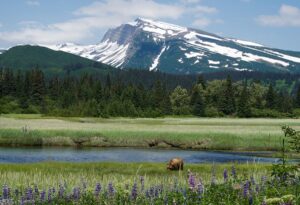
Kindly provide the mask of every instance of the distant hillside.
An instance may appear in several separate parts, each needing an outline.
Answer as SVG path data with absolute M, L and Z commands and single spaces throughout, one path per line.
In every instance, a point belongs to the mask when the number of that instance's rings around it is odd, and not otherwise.
M 41 69 L 46 73 L 51 74 L 59 74 L 74 73 L 79 74 L 84 72 L 89 73 L 101 72 L 112 68 L 112 67 L 99 62 L 88 59 L 72 54 L 61 51 L 54 51 L 45 47 L 25 45 L 23 46 L 17 46 L 10 49 L 4 52 L 0 56 L 0 67 L 5 68 L 18 69 L 25 70 L 35 68 L 37 67 Z

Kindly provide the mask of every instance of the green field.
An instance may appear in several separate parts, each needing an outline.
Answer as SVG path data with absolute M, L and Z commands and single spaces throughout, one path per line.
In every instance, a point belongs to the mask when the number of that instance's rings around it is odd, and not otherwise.
M 186 178 L 189 169 L 190 170 L 202 177 L 205 183 L 210 183 L 213 164 L 187 164 L 183 172 L 170 171 L 166 169 L 166 163 L 112 163 L 108 162 L 96 163 L 72 163 L 50 162 L 44 162 L 42 163 L 16 164 L 2 164 L 0 167 L 0 181 L 4 184 L 17 185 L 17 184 L 25 186 L 35 184 L 41 186 L 56 186 L 60 183 L 67 182 L 72 186 L 80 185 L 83 180 L 91 184 L 95 184 L 100 181 L 106 184 L 110 181 L 124 184 L 124 181 L 133 181 L 140 176 L 144 176 L 148 183 L 157 183 L 163 180 L 170 182 L 176 177 L 180 183 L 186 183 Z M 223 172 L 225 168 L 230 170 L 233 165 L 236 167 L 238 173 L 245 176 L 255 176 L 259 180 L 261 176 L 266 175 L 270 173 L 271 165 L 254 164 L 218 164 L 214 166 L 216 172 L 217 180 L 223 181 Z
M 189 149 L 228 150 L 250 151 L 263 150 L 279 150 L 282 136 L 281 126 L 288 125 L 300 131 L 300 119 L 246 119 L 224 118 L 163 118 L 149 119 L 113 118 L 109 119 L 93 118 L 49 118 L 36 115 L 2 115 L 0 118 L 0 145 L 5 146 L 21 146 L 25 145 L 46 146 L 76 146 L 78 140 L 82 142 L 82 146 L 89 146 L 110 147 L 114 146 L 174 148 Z

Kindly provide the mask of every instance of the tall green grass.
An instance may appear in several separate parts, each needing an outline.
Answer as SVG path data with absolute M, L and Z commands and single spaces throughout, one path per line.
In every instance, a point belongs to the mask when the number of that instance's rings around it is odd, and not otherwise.
M 223 118 L 156 118 L 142 119 L 120 118 L 105 119 L 97 118 L 46 118 L 39 115 L 6 115 L 0 117 L 0 146 L 10 145 L 19 146 L 25 145 L 48 146 L 75 146 L 74 141 L 75 138 L 83 138 L 88 140 L 82 146 L 118 146 L 141 147 L 148 147 L 150 143 L 157 142 L 155 146 L 160 147 L 171 147 L 162 141 L 164 140 L 175 145 L 183 145 L 179 148 L 194 149 L 235 150 L 280 150 L 280 140 L 282 136 L 281 126 L 288 125 L 296 129 L 300 129 L 300 119 L 245 119 Z M 26 126 L 27 132 L 23 131 Z
M 44 163 L 16 164 L 1 164 L 0 169 L 0 180 L 3 184 L 27 186 L 35 184 L 41 186 L 57 186 L 61 183 L 66 182 L 72 186 L 81 184 L 83 180 L 91 184 L 95 184 L 100 181 L 103 183 L 107 183 L 111 181 L 116 183 L 120 182 L 133 181 L 140 176 L 145 176 L 147 182 L 153 184 L 163 181 L 170 182 L 177 178 L 180 183 L 186 183 L 186 177 L 189 170 L 201 177 L 205 183 L 209 183 L 211 179 L 211 174 L 213 165 L 218 180 L 223 181 L 223 169 L 231 170 L 232 164 L 219 164 L 215 165 L 203 164 L 187 164 L 184 169 L 184 171 L 170 171 L 166 169 L 166 164 L 162 163 L 112 163 L 108 162 L 104 163 L 70 163 L 48 162 L 42 162 Z M 271 165 L 267 165 L 250 163 L 251 164 L 235 164 L 236 169 L 239 174 L 246 176 L 255 176 L 258 180 L 262 176 L 270 173 Z

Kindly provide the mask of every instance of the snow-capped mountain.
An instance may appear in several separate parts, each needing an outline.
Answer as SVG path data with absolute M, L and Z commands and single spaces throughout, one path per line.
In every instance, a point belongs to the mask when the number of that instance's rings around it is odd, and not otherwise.
M 300 52 L 288 51 L 270 48 L 264 46 L 256 43 L 235 39 L 222 37 L 200 30 L 178 26 L 171 24 L 142 18 L 138 18 L 133 22 L 128 23 L 107 31 L 100 44 L 86 46 L 69 43 L 52 46 L 46 46 L 54 50 L 60 50 L 105 63 L 120 68 L 134 68 L 154 70 L 159 70 L 172 73 L 195 73 L 215 71 L 219 70 L 258 71 L 277 71 L 300 72 Z

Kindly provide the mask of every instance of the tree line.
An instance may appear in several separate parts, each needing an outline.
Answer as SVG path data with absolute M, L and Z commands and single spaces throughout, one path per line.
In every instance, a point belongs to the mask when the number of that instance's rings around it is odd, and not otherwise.
M 174 88 L 169 86 L 167 81 L 159 79 L 153 80 L 151 84 L 146 78 L 147 85 L 144 85 L 140 79 L 139 83 L 128 82 L 128 78 L 120 76 L 114 79 L 108 74 L 101 78 L 90 74 L 85 74 L 79 77 L 69 76 L 58 77 L 54 76 L 45 78 L 43 71 L 37 68 L 24 72 L 19 71 L 15 72 L 9 69 L 0 69 L 0 113 L 37 113 L 55 116 L 82 116 L 105 117 L 116 117 L 120 116 L 129 117 L 155 117 L 173 115 L 192 115 L 202 117 L 237 116 L 238 117 L 289 117 L 297 115 L 297 108 L 300 108 L 300 91 L 299 87 L 294 95 L 286 91 L 280 91 L 275 89 L 273 84 L 250 80 L 242 80 L 233 82 L 230 76 L 222 80 L 207 80 L 201 75 L 192 83 L 190 87 L 186 87 L 179 85 Z

